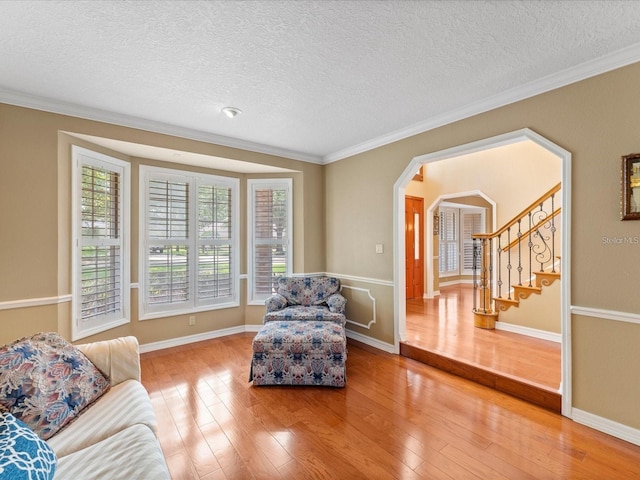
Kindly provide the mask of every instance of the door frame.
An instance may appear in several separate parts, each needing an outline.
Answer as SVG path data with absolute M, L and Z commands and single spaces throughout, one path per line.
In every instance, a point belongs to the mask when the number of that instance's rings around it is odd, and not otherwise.
M 435 152 L 414 157 L 394 184 L 393 198 L 394 272 L 394 350 L 398 354 L 400 341 L 406 340 L 406 314 L 405 275 L 404 200 L 406 187 L 422 165 L 524 141 L 532 141 L 558 157 L 562 164 L 562 212 L 561 281 L 561 377 L 560 392 L 562 396 L 562 415 L 572 419 L 571 360 L 571 304 L 570 300 L 571 272 L 571 164 L 572 156 L 570 152 L 533 131 L 526 128 Z

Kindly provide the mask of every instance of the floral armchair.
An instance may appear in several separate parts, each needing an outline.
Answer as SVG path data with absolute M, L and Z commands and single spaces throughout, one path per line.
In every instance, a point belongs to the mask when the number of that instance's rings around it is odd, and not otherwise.
M 333 277 L 279 277 L 277 293 L 268 298 L 265 303 L 267 312 L 264 317 L 264 323 L 271 321 L 293 321 L 297 320 L 324 321 L 330 321 L 340 324 L 343 328 L 346 324 L 345 309 L 347 301 L 340 293 L 340 280 Z

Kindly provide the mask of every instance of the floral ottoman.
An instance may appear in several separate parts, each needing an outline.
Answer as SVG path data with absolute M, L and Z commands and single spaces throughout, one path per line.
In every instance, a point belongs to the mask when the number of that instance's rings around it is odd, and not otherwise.
M 346 379 L 345 365 L 347 356 L 345 329 L 342 325 L 329 321 L 271 321 L 264 324 L 253 340 L 253 353 L 250 378 L 255 386 L 268 385 L 302 385 L 344 387 Z

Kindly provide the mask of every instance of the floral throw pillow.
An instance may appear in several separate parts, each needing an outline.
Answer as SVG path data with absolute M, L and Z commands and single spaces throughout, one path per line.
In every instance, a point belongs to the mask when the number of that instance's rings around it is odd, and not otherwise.
M 48 444 L 22 422 L 9 413 L 0 413 L 0 478 L 15 480 L 52 480 L 55 473 L 57 460 L 55 454 Z
M 109 389 L 109 381 L 88 359 L 82 352 L 55 333 L 41 333 L 31 337 L 27 337 L 0 348 L 0 410 L 8 411 L 28 426 L 44 440 L 48 439 L 71 421 L 86 407 L 94 402 Z

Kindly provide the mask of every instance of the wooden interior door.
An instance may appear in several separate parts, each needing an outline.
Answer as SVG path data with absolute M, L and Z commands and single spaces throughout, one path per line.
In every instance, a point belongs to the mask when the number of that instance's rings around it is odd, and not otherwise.
M 406 292 L 406 299 L 422 298 L 423 294 L 424 264 L 424 230 L 423 207 L 423 199 L 418 197 L 413 197 L 407 196 L 405 199 L 405 248 Z

